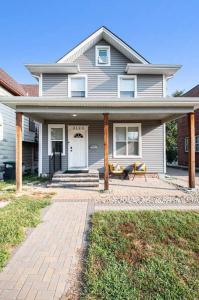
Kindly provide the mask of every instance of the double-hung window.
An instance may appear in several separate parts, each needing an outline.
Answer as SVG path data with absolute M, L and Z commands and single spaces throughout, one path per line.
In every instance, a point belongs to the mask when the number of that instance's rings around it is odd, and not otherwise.
M 71 97 L 87 97 L 87 76 L 85 75 L 69 75 L 68 78 L 68 96 Z
M 48 127 L 48 155 L 52 155 L 53 153 L 57 154 L 62 153 L 60 154 L 65 155 L 65 125 L 63 124 L 49 124 Z
M 96 54 L 95 52 L 96 58 L 96 66 L 110 66 L 110 46 L 105 46 L 101 45 L 103 46 L 98 45 L 97 47 L 96 45 Z
M 127 123 L 129 124 L 121 123 L 115 123 L 113 127 L 113 134 L 114 138 L 113 139 L 114 157 L 141 157 L 141 124 L 139 123 Z
M 119 75 L 118 78 L 118 97 L 122 97 L 133 98 L 137 96 L 137 78 L 136 76 L 124 75 Z
M 198 135 L 196 136 L 195 137 L 195 152 L 199 152 L 199 135 Z M 188 146 L 189 148 L 189 138 L 187 137 L 185 137 L 185 152 L 188 152 L 189 151 Z

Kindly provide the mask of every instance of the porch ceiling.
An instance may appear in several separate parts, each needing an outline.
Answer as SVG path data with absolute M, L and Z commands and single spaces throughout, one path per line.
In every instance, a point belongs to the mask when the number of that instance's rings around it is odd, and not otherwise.
M 7 97 L 0 97 L 0 102 L 16 110 L 30 116 L 34 119 L 39 121 L 48 120 L 93 120 L 103 120 L 103 113 L 110 113 L 110 120 L 160 120 L 164 122 L 178 118 L 199 108 L 199 97 L 173 97 L 137 98 L 133 99 L 121 98 L 88 98 L 84 99 L 80 98 L 70 98 L 61 96 L 57 97 L 24 97 L 11 96 Z M 78 116 L 73 117 L 73 113 Z
M 79 113 L 76 111 L 74 111 L 70 113 L 57 113 L 49 112 L 33 113 L 24 112 L 25 115 L 31 118 L 40 122 L 47 121 L 59 122 L 60 121 L 67 121 L 69 120 L 74 122 L 76 121 L 99 120 L 103 121 L 103 114 L 101 113 Z M 180 113 L 176 114 L 162 113 L 110 113 L 109 116 L 109 120 L 114 121 L 122 121 L 127 120 L 131 121 L 158 120 L 164 123 L 165 122 L 172 119 L 176 119 L 180 117 L 185 114 Z

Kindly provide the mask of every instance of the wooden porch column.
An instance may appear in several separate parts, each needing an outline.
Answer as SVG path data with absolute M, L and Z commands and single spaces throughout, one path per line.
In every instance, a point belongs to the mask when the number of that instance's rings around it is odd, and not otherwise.
M 109 126 L 109 114 L 107 113 L 106 113 L 102 115 L 104 115 L 104 190 L 108 190 L 109 188 L 109 173 L 108 156 L 108 144 Z
M 189 134 L 188 153 L 188 160 L 189 178 L 189 188 L 195 188 L 195 115 L 193 111 L 192 113 L 188 113 L 188 130 Z
M 20 112 L 16 112 L 16 192 L 21 192 L 22 190 L 22 113 Z

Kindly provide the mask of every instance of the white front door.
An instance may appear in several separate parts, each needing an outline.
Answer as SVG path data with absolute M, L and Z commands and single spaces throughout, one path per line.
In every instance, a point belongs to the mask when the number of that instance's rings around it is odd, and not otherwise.
M 82 125 L 71 125 L 69 126 L 68 127 L 68 169 L 71 170 L 80 170 L 87 169 L 88 167 L 88 126 Z

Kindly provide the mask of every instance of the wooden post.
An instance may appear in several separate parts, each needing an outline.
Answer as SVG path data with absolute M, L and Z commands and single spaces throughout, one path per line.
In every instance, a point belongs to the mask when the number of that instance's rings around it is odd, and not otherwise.
M 108 190 L 109 188 L 109 173 L 108 156 L 108 144 L 109 126 L 109 114 L 107 113 L 106 113 L 102 115 L 104 115 L 104 190 Z
M 192 113 L 188 113 L 188 130 L 189 134 L 188 153 L 188 159 L 189 177 L 189 188 L 195 188 L 195 115 L 193 111 Z
M 18 192 L 18 193 L 22 191 L 22 113 L 18 112 L 16 112 L 16 192 Z

